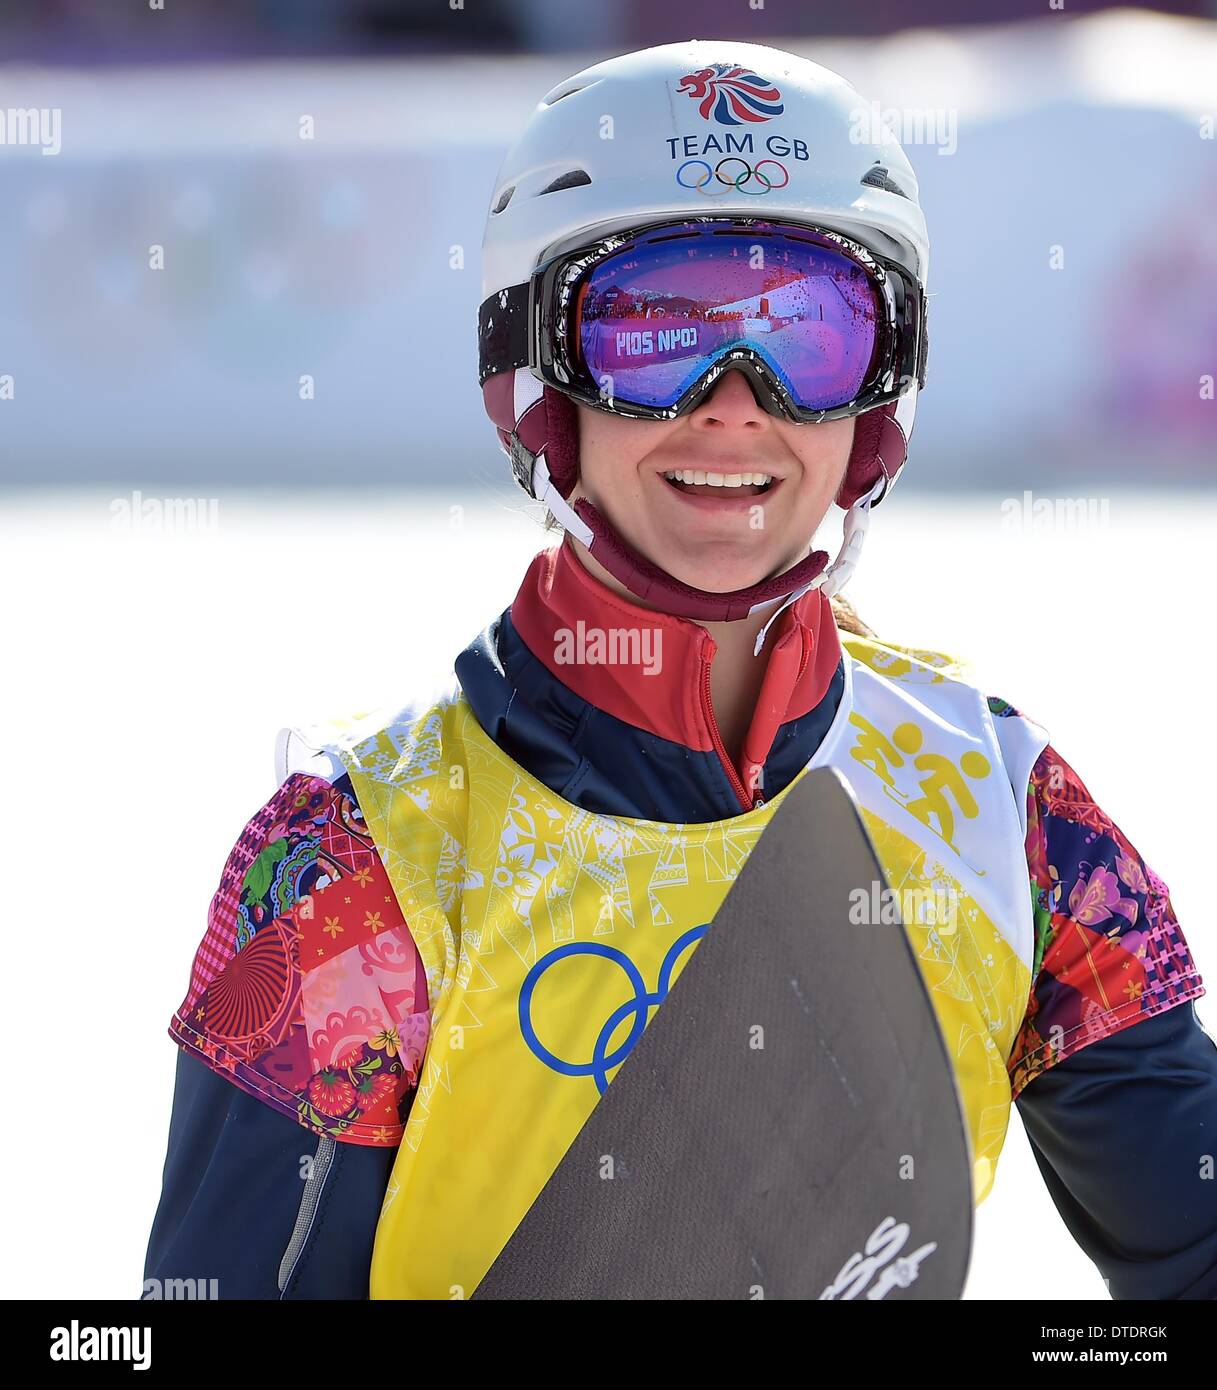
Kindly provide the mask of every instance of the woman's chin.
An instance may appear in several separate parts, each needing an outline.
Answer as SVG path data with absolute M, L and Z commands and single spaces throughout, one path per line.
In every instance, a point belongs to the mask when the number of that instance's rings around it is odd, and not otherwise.
M 672 577 L 689 586 L 711 593 L 727 593 L 748 588 L 765 580 L 786 567 L 777 559 L 766 556 L 724 565 L 720 556 L 713 562 L 683 561 L 671 555 L 663 566 Z
M 809 546 L 794 550 L 775 545 L 772 534 L 753 533 L 746 538 L 732 538 L 692 544 L 689 536 L 671 532 L 657 534 L 652 526 L 635 534 L 622 530 L 624 540 L 640 555 L 679 582 L 706 593 L 730 593 L 749 588 L 787 570 L 809 552 Z M 575 541 L 586 563 L 601 579 L 624 592 L 628 592 L 579 541 Z

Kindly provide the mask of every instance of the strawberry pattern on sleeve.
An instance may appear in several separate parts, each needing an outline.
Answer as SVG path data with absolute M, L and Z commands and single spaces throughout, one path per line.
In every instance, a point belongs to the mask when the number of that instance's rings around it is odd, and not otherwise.
M 249 821 L 227 858 L 194 961 L 189 990 L 168 1027 L 173 1040 L 216 1072 L 314 1132 L 355 1144 L 396 1146 L 400 1141 L 430 1031 L 425 971 L 347 777 L 332 781 L 298 772 L 290 775 Z

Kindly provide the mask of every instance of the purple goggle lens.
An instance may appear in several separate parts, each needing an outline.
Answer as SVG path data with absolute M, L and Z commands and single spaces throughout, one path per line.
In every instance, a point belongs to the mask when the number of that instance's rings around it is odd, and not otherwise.
M 884 312 L 882 291 L 863 267 L 840 251 L 795 237 L 742 231 L 727 233 L 698 230 L 638 243 L 597 263 L 587 273 L 577 293 L 574 326 L 585 366 L 596 384 L 610 378 L 612 395 L 623 402 L 670 409 L 719 356 L 733 348 L 748 347 L 762 357 L 800 408 L 810 410 L 833 409 L 854 401 L 871 374 Z

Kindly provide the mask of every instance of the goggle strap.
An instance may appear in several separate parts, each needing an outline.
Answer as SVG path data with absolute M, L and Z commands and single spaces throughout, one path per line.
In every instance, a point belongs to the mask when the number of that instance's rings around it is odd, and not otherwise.
M 529 366 L 529 326 L 528 317 L 530 284 L 526 282 L 500 291 L 488 297 L 478 309 L 479 386 L 494 373 Z

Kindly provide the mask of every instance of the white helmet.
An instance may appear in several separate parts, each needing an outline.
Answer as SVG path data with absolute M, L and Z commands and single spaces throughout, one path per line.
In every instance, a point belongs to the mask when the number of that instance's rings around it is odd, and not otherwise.
M 562 82 L 543 98 L 502 163 L 486 221 L 479 334 L 484 401 L 520 483 L 637 595 L 660 599 L 666 610 L 701 619 L 733 619 L 821 584 L 830 594 L 843 586 L 857 559 L 869 507 L 885 496 L 902 469 L 926 367 L 925 294 L 929 244 L 914 171 L 896 140 L 866 101 L 838 75 L 808 60 L 770 47 L 730 40 L 691 40 L 630 53 L 597 64 Z M 620 231 L 668 218 L 725 214 L 817 227 L 840 234 L 904 269 L 920 291 L 915 371 L 902 378 L 900 398 L 858 414 L 853 447 L 837 503 L 847 510 L 844 544 L 834 564 L 820 551 L 780 575 L 731 594 L 717 594 L 682 584 L 633 551 L 586 498 L 567 503 L 578 476 L 576 406 L 558 387 L 542 380 L 519 347 L 522 325 L 505 323 L 536 268 L 551 257 Z M 517 351 L 504 355 L 504 340 L 514 334 Z

